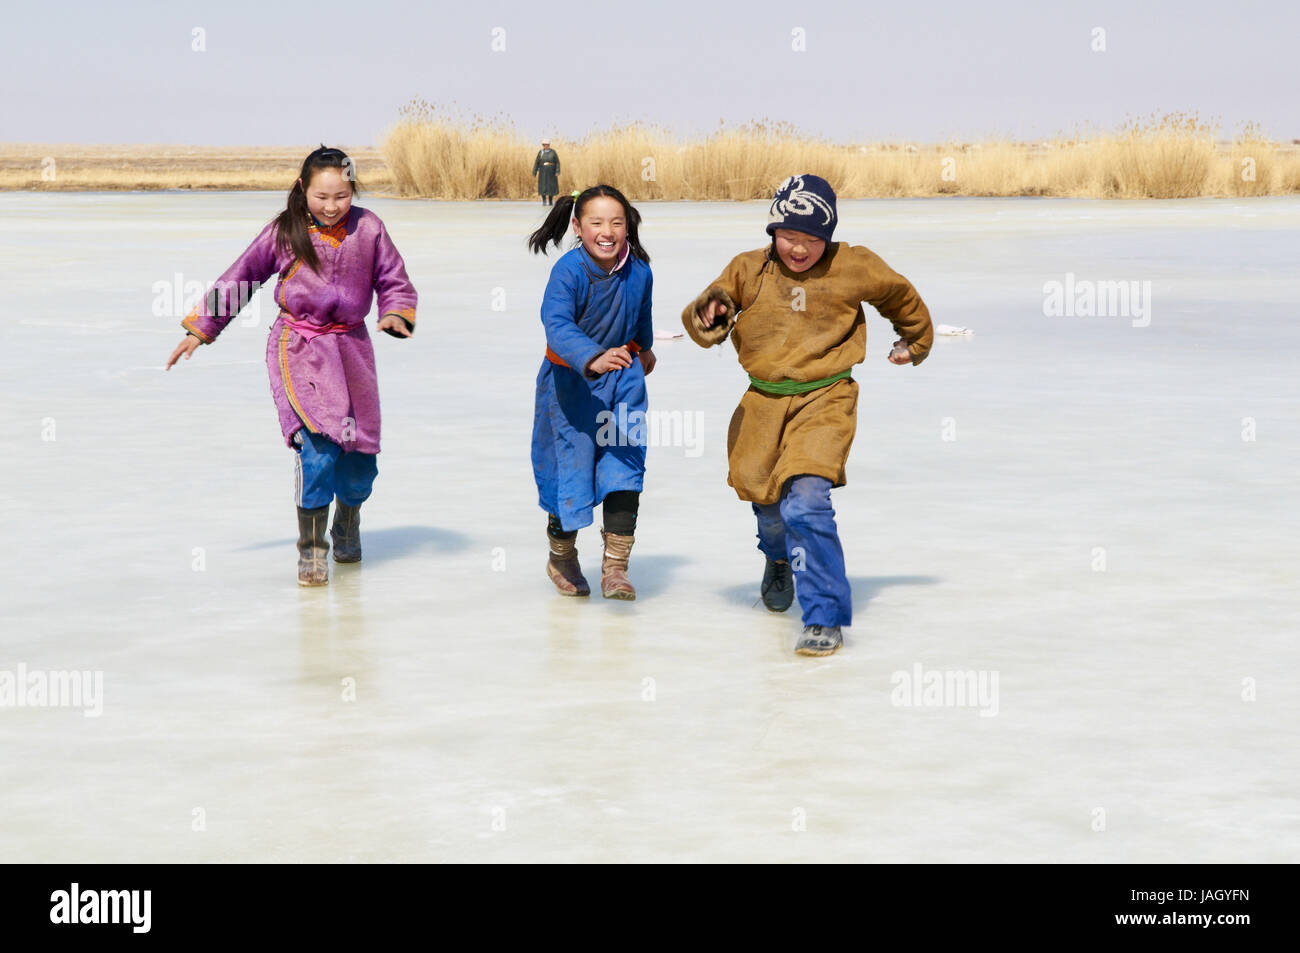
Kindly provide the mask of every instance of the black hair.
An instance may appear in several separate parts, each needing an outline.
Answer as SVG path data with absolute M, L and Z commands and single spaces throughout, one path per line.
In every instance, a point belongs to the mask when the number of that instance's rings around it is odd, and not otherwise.
M 649 265 L 650 257 L 639 241 L 638 228 L 641 221 L 640 214 L 620 191 L 609 185 L 600 184 L 585 190 L 575 197 L 571 194 L 557 198 L 549 214 L 541 226 L 529 236 L 527 244 L 532 252 L 546 254 L 548 244 L 559 246 L 564 236 L 568 232 L 570 220 L 575 217 L 580 219 L 587 202 L 596 197 L 603 196 L 613 198 L 621 204 L 625 212 L 628 242 L 632 256 Z
M 303 162 L 298 179 L 293 184 L 288 194 L 286 209 L 278 215 L 276 221 L 277 231 L 276 244 L 279 251 L 290 251 L 314 271 L 319 271 L 319 261 L 308 230 L 310 214 L 305 191 L 316 171 L 328 168 L 341 169 L 350 183 L 354 197 L 360 191 L 353 160 L 341 150 L 322 145 L 310 153 Z

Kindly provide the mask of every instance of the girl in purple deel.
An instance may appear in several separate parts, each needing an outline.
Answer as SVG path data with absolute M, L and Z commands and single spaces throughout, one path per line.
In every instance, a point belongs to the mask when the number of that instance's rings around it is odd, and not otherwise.
M 380 449 L 380 409 L 373 347 L 364 321 L 378 295 L 378 329 L 403 339 L 414 331 L 417 296 L 402 259 L 379 217 L 351 203 L 357 190 L 352 160 L 339 150 L 322 147 L 308 155 L 288 196 L 287 208 L 265 228 L 182 322 L 188 334 L 168 358 L 167 370 L 183 356 L 188 360 L 200 344 L 211 344 L 247 301 L 247 290 L 279 274 L 273 297 L 280 310 L 268 336 L 267 361 L 271 390 L 286 443 L 297 452 L 298 584 L 315 587 L 328 584 L 326 525 L 331 499 L 337 502 L 330 534 L 336 562 L 360 561 L 359 507 L 370 495 L 377 471 L 376 456 Z

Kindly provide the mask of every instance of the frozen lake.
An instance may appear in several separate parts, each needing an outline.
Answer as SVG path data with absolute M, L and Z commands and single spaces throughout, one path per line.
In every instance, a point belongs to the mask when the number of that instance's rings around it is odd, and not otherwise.
M 921 368 L 888 365 L 892 327 L 872 311 L 849 484 L 833 494 L 856 603 L 844 650 L 825 660 L 793 656 L 798 610 L 774 617 L 757 604 L 762 563 L 749 510 L 725 484 L 725 427 L 746 383 L 730 345 L 706 353 L 686 339 L 659 342 L 650 407 L 700 421 L 699 444 L 652 447 L 631 576 L 641 594 L 635 603 L 558 598 L 542 571 L 547 549 L 528 457 L 534 381 L 544 344 L 537 310 L 551 262 L 523 249 L 541 206 L 359 200 L 385 219 L 422 297 L 417 335 L 407 342 L 375 336 L 385 420 L 379 480 L 363 515 L 364 563 L 338 567 L 324 590 L 296 586 L 291 454 L 281 443 L 263 361 L 269 306 L 166 375 L 162 363 L 180 338 L 179 315 L 154 316 L 156 285 L 214 280 L 283 204 L 282 194 L 3 194 L 0 447 L 5 453 L 0 672 L 102 672 L 97 718 L 74 707 L 0 707 L 0 861 L 836 860 L 841 861 L 1296 861 L 1300 856 L 1297 573 L 1300 569 L 1299 199 L 1127 202 L 965 199 L 843 202 L 837 239 L 868 245 L 917 286 L 938 323 L 971 327 L 974 337 L 940 337 Z M 659 330 L 680 330 L 679 311 L 737 252 L 762 245 L 765 203 L 643 205 Z M 1045 315 L 1045 284 L 1149 281 L 1145 314 Z M 959 705 L 952 678 L 982 676 L 991 695 Z M 578 538 L 588 576 L 597 575 L 599 535 L 593 527 Z M 920 690 L 937 675 L 950 689 L 932 698 Z

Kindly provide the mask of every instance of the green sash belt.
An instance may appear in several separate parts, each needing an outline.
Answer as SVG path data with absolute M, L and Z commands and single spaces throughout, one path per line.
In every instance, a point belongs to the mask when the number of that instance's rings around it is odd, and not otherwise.
M 751 385 L 764 392 L 777 395 L 792 395 L 803 394 L 824 387 L 842 379 L 851 378 L 851 368 L 838 374 L 821 379 L 807 382 L 787 381 L 768 381 L 749 375 Z

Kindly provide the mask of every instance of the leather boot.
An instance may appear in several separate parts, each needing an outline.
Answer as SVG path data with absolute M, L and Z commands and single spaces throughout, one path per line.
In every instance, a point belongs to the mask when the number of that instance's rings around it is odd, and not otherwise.
M 299 539 L 298 581 L 300 586 L 322 586 L 328 584 L 328 564 L 327 560 L 329 548 L 326 539 L 326 525 L 328 517 L 329 507 L 325 506 L 315 509 L 306 509 L 298 507 Z
M 576 549 L 576 534 L 568 539 L 557 539 L 548 532 L 547 536 L 550 548 L 550 554 L 546 566 L 546 572 L 560 594 L 567 596 L 586 596 L 590 594 L 590 587 L 581 570 Z
M 333 557 L 336 562 L 345 563 L 359 562 L 362 557 L 359 529 L 359 506 L 350 506 L 336 499 L 334 518 L 330 533 L 333 545 Z
M 833 653 L 843 645 L 843 639 L 840 626 L 806 625 L 796 646 L 796 654 L 808 656 L 826 656 Z
M 636 591 L 627 576 L 627 568 L 634 537 L 609 533 L 601 529 L 604 548 L 601 571 L 601 581 L 602 595 L 606 598 L 632 600 L 636 599 Z

